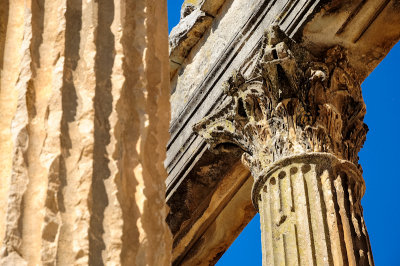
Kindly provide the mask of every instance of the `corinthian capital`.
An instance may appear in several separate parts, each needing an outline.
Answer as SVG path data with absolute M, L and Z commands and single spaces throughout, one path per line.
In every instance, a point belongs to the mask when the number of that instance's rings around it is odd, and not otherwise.
M 271 163 L 284 157 L 310 152 L 326 152 L 357 164 L 359 151 L 365 140 L 368 128 L 363 122 L 365 107 L 362 97 L 360 85 L 356 75 L 349 65 L 346 55 L 346 50 L 338 46 L 329 49 L 320 56 L 313 55 L 285 35 L 278 27 L 274 26 L 266 33 L 263 41 L 243 66 L 230 77 L 223 88 L 227 97 L 219 109 L 196 124 L 193 129 L 206 140 L 214 150 L 226 149 L 234 145 L 240 147 L 244 152 L 242 158 L 243 163 L 249 167 L 255 177 Z

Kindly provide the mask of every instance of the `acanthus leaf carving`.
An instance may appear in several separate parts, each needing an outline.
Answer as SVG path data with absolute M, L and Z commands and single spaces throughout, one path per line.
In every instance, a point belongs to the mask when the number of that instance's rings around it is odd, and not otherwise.
M 363 120 L 366 110 L 357 76 L 348 63 L 345 49 L 339 46 L 328 49 L 321 59 L 316 57 L 286 36 L 277 26 L 273 26 L 265 35 L 264 41 L 259 46 L 254 56 L 229 78 L 223 88 L 227 96 L 220 108 L 194 125 L 193 129 L 207 141 L 214 150 L 225 150 L 235 144 L 243 150 L 242 162 L 251 169 L 254 178 L 271 163 L 284 157 L 309 152 L 327 152 L 357 164 L 359 151 L 364 143 L 368 129 Z

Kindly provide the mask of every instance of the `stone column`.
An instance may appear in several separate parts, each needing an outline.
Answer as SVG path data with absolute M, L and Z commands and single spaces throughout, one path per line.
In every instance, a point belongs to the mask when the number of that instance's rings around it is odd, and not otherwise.
M 1 2 L 0 21 L 0 178 L 0 240 L 1 246 L 0 265 L 170 265 L 171 237 L 166 223 L 165 186 L 166 171 L 163 166 L 166 144 L 169 138 L 169 79 L 167 1 L 151 0 L 6 0 Z
M 224 88 L 227 95 L 221 107 L 193 127 L 210 145 L 215 152 L 228 152 L 233 149 L 243 149 L 242 161 L 250 170 L 255 180 L 252 193 L 253 204 L 260 213 L 262 234 L 263 265 L 373 265 L 373 260 L 360 202 L 365 190 L 357 155 L 365 139 L 368 128 L 363 122 L 365 108 L 357 76 L 348 64 L 345 50 L 340 47 L 333 47 L 318 55 L 313 55 L 292 41 L 274 25 L 241 68 L 230 77 Z
M 253 202 L 260 213 L 262 224 L 263 265 L 372 265 L 373 261 L 370 251 L 368 236 L 362 215 L 361 198 L 364 192 L 364 184 L 361 174 L 353 164 L 327 153 L 310 153 L 285 158 L 276 162 L 256 180 L 253 189 Z

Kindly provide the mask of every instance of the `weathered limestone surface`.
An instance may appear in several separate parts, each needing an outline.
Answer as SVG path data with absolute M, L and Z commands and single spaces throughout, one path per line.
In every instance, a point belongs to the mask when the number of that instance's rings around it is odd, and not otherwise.
M 229 191 L 229 202 L 225 202 L 224 208 L 217 212 L 214 213 L 214 219 L 208 227 L 203 229 L 204 232 L 194 244 L 186 255 L 180 265 L 213 265 L 217 263 L 220 258 L 234 241 L 238 235 L 248 223 L 255 214 L 256 211 L 250 201 L 248 201 L 248 196 L 251 191 L 253 181 L 252 178 L 248 178 L 240 187 L 236 186 L 231 188 L 224 187 L 225 191 Z M 178 250 L 172 254 L 179 254 Z M 237 177 L 235 173 L 231 178 Z M 239 193 L 236 192 L 235 188 L 239 190 Z M 224 231 L 220 229 L 224 227 Z
M 171 37 L 169 41 L 170 48 L 170 59 L 174 64 L 178 64 L 182 63 L 182 58 L 185 58 L 187 56 L 191 49 L 198 41 L 206 30 L 210 25 L 212 21 L 212 17 L 209 16 L 204 12 L 199 9 L 195 9 L 183 19 L 182 19 L 180 23 L 173 29 L 171 33 Z
M 188 102 L 191 94 L 196 88 L 198 84 L 207 73 L 218 58 L 222 56 L 223 52 L 229 41 L 236 32 L 239 26 L 245 22 L 248 18 L 249 14 L 248 10 L 252 10 L 256 3 L 255 1 L 235 0 L 228 0 L 219 11 L 225 15 L 216 17 L 210 26 L 213 30 L 208 29 L 201 40 L 192 48 L 190 54 L 185 55 L 185 61 L 177 62 L 183 65 L 184 73 L 174 76 L 172 83 L 173 93 L 171 97 L 171 120 L 176 119 L 179 114 Z M 180 24 L 196 13 L 200 9 L 195 9 L 192 14 L 185 18 Z M 171 35 L 170 41 L 174 40 L 175 36 Z M 174 34 L 174 29 L 170 34 Z M 179 24 L 177 28 L 182 27 Z M 211 20 L 207 23 L 211 24 Z M 174 61 L 174 57 L 170 58 Z
M 0 240 L 2 244 L 0 265 L 170 265 L 170 232 L 164 221 L 166 216 L 164 180 L 166 176 L 163 164 L 168 136 L 169 108 L 169 81 L 166 1 L 145 0 L 97 1 L 67 0 L 37 1 L 7 0 L 1 2 L 0 25 L 0 174 L 2 184 L 0 190 Z
M 228 243 L 213 232 L 218 231 L 225 231 L 230 239 L 239 234 L 237 224 L 230 227 L 229 223 L 211 223 L 219 228 L 213 228 L 205 214 L 216 220 L 223 221 L 220 217 L 233 201 L 218 201 L 218 197 L 213 197 L 225 179 L 232 175 L 242 176 L 242 170 L 234 172 L 239 161 L 242 150 L 227 153 L 213 154 L 207 150 L 203 139 L 192 131 L 192 126 L 201 119 L 216 110 L 223 104 L 227 97 L 223 90 L 223 83 L 229 79 L 234 71 L 240 69 L 243 64 L 252 69 L 251 62 L 255 63 L 253 52 L 258 50 L 266 29 L 275 23 L 292 39 L 310 52 L 316 63 L 326 64 L 324 57 L 331 48 L 338 47 L 347 57 L 346 63 L 356 75 L 356 84 L 360 84 L 383 58 L 400 38 L 400 26 L 399 5 L 397 0 L 313 1 L 296 1 L 284 0 L 280 1 L 260 0 L 241 2 L 241 0 L 225 1 L 214 15 L 205 9 L 207 2 L 220 4 L 224 1 L 206 1 L 186 0 L 181 11 L 182 23 L 197 7 L 214 20 L 204 32 L 198 35 L 183 35 L 176 47 L 188 48 L 186 57 L 178 54 L 182 63 L 171 62 L 171 85 L 173 94 L 171 101 L 175 113 L 170 126 L 171 138 L 168 144 L 166 165 L 168 173 L 167 184 L 167 202 L 170 207 L 167 221 L 171 228 L 174 236 L 174 246 L 173 253 L 174 261 L 196 263 L 213 261 L 214 253 L 209 250 L 218 250 L 222 253 Z M 323 129 L 318 132 L 318 126 L 327 129 L 333 127 L 324 122 L 325 118 L 330 112 L 329 107 L 337 105 L 333 102 L 324 102 L 325 114 L 317 112 L 318 121 L 313 120 L 302 125 L 309 125 L 309 130 L 297 136 L 298 131 L 294 132 L 296 136 L 295 147 L 288 145 L 270 157 L 290 155 L 294 149 L 298 154 L 313 150 L 304 145 L 311 137 L 306 135 L 313 132 L 325 134 Z M 338 134 L 332 140 L 310 136 L 319 142 L 314 146 L 316 150 L 332 152 L 338 157 L 356 163 L 357 135 L 345 137 L 345 143 L 337 142 Z M 243 200 L 238 206 L 248 206 L 252 203 L 250 197 L 237 194 L 245 191 L 233 185 L 227 194 L 235 194 L 234 198 Z M 349 118 L 352 111 L 358 121 L 364 111 L 344 110 L 343 119 Z M 192 42 L 193 46 L 185 46 L 185 36 L 197 39 Z M 362 143 L 364 125 L 358 122 L 360 140 Z M 286 100 L 280 106 L 285 110 L 286 104 L 293 105 L 296 100 Z M 316 99 L 313 110 L 319 110 L 320 99 Z M 241 221 L 245 224 L 252 218 L 250 214 Z M 360 103 L 360 98 L 353 94 L 354 103 Z M 279 116 L 279 112 L 275 112 L 278 122 L 283 120 Z M 216 212 L 206 211 L 210 205 Z M 194 238 L 201 239 L 193 245 Z M 323 85 L 324 90 L 333 88 Z M 171 40 L 177 37 L 171 34 Z M 352 131 L 351 127 L 345 130 Z
M 346 50 L 339 46 L 328 49 L 319 59 L 286 36 L 276 25 L 266 32 L 265 37 L 254 52 L 226 83 L 223 89 L 227 95 L 223 104 L 215 111 L 195 125 L 194 129 L 209 143 L 211 149 L 217 152 L 231 152 L 239 149 L 243 151 L 242 162 L 247 166 L 255 180 L 252 192 L 253 204 L 260 212 L 263 248 L 263 265 L 374 265 L 367 232 L 363 218 L 361 201 L 365 188 L 358 163 L 358 152 L 364 143 L 368 128 L 363 122 L 365 108 L 357 75 L 349 65 Z
M 315 14 L 310 22 L 304 28 L 301 41 L 303 45 L 308 47 L 310 51 L 316 54 L 324 51 L 329 47 L 339 44 L 349 51 L 349 63 L 357 72 L 362 82 L 369 75 L 387 54 L 392 47 L 400 40 L 400 3 L 396 0 L 356 0 L 354 1 L 330 1 L 320 9 L 322 10 Z
M 178 25 L 171 31 L 169 40 L 170 56 L 170 68 L 171 78 L 175 74 L 193 47 L 199 42 L 206 30 L 210 27 L 220 8 L 224 4 L 225 0 L 185 0 L 182 6 L 181 13 L 181 19 Z
M 263 177 L 255 185 L 254 203 L 260 211 L 263 252 L 263 265 L 374 265 L 368 235 L 362 215 L 361 199 L 366 189 L 361 174 L 353 164 L 344 160 L 339 160 L 334 156 L 324 153 L 310 153 L 310 154 L 291 157 L 279 161 L 270 166 Z
M 191 225 L 189 229 L 184 231 L 177 231 L 177 228 L 171 226 L 172 232 L 176 234 L 174 240 L 174 250 L 172 254 L 172 259 L 173 265 L 210 265 L 215 264 L 222 255 L 224 251 L 235 240 L 237 231 L 241 231 L 254 215 L 255 210 L 250 201 L 243 201 L 242 197 L 251 193 L 252 180 L 248 171 L 239 162 L 231 168 L 226 176 L 216 190 L 211 199 L 204 200 L 202 204 L 208 204 L 203 212 L 195 211 L 189 221 L 196 218 L 195 223 Z M 199 184 L 189 184 L 187 185 L 190 193 L 201 192 Z M 218 242 L 220 241 L 224 243 L 224 247 L 215 248 L 213 242 Z M 225 231 L 216 229 L 229 223 L 229 229 Z M 240 190 L 247 191 L 240 195 L 235 195 L 235 191 Z M 209 254 L 206 259 L 198 254 Z M 170 214 L 166 220 L 170 223 L 171 216 Z M 224 208 L 229 202 L 230 208 Z M 188 252 L 188 250 L 195 250 L 196 252 Z M 199 180 L 200 184 L 206 180 Z M 212 229 L 206 231 L 207 227 Z M 186 192 L 181 196 L 185 197 Z M 214 185 L 210 181 L 209 185 Z M 204 244 L 209 242 L 209 246 Z M 234 213 L 235 219 L 232 219 Z
M 259 46 L 238 71 L 234 73 L 224 85 L 223 89 L 227 95 L 224 103 L 214 112 L 195 125 L 193 129 L 209 142 L 211 149 L 223 149 L 229 144 L 234 144 L 244 151 L 241 161 L 252 171 L 253 177 L 257 178 L 268 165 L 283 157 L 309 152 L 328 152 L 357 164 L 359 151 L 364 143 L 368 129 L 363 120 L 366 111 L 357 75 L 349 65 L 346 50 L 339 46 L 328 49 L 319 60 L 284 34 L 277 26 L 273 26 L 266 34 Z

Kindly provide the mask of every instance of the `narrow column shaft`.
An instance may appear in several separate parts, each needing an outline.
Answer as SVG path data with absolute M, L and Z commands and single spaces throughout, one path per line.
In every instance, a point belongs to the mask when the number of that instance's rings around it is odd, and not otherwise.
M 257 179 L 253 188 L 253 203 L 260 211 L 263 252 L 263 265 L 373 265 L 373 260 L 367 232 L 364 222 L 360 201 L 364 192 L 364 183 L 361 175 L 357 169 L 352 163 L 338 159 L 332 155 L 324 153 L 312 153 L 283 159 L 275 163 Z

